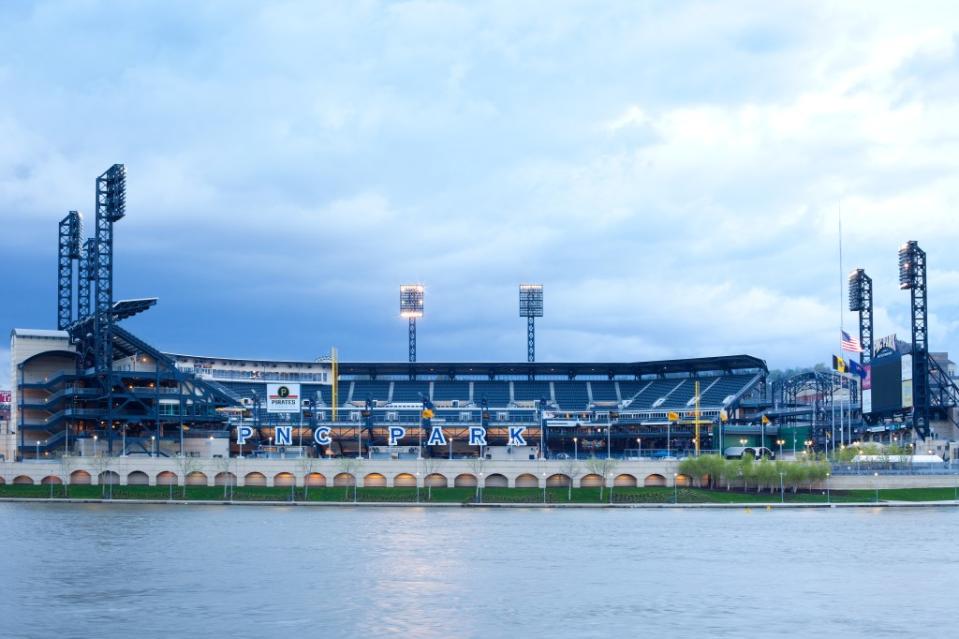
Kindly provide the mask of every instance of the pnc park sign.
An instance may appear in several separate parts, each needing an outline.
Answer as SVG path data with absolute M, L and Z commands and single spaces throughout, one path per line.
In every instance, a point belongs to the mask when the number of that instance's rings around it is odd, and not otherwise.
M 274 444 L 278 446 L 287 446 L 292 445 L 292 425 L 276 425 L 274 429 Z M 449 444 L 441 426 L 431 426 L 425 444 L 427 446 L 441 446 Z M 468 439 L 470 446 L 487 446 L 486 435 L 486 428 L 482 426 L 470 426 Z M 508 430 L 509 446 L 526 446 L 524 435 L 526 426 L 509 426 Z M 327 426 L 321 426 L 314 429 L 313 439 L 316 444 L 327 447 L 333 443 L 330 434 L 332 429 Z M 397 446 L 400 440 L 406 436 L 407 428 L 395 425 L 388 428 L 389 446 Z M 243 425 L 237 428 L 237 444 L 242 446 L 246 441 L 254 435 L 254 427 Z

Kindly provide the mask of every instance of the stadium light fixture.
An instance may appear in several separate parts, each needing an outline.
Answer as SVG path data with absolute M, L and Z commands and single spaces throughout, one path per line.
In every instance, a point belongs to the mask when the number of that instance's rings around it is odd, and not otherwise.
M 400 285 L 400 316 L 408 319 L 408 348 L 409 360 L 411 364 L 416 362 L 416 320 L 424 315 L 425 288 L 422 284 Z M 412 370 L 410 374 L 412 379 L 414 375 Z
M 519 316 L 527 319 L 527 346 L 528 362 L 535 363 L 535 318 L 544 316 L 544 297 L 542 284 L 519 284 Z

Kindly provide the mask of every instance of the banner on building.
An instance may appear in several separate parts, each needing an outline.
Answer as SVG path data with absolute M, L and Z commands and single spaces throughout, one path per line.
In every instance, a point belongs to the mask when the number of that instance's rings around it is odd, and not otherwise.
M 902 389 L 902 409 L 913 407 L 913 376 L 912 355 L 903 355 L 901 359 Z
M 864 366 L 864 376 L 862 382 L 862 413 L 867 414 L 872 412 L 872 366 L 868 364 Z
M 267 397 L 266 408 L 268 413 L 298 413 L 300 410 L 300 384 L 293 383 L 287 384 L 268 383 L 267 386 Z
M 10 404 L 12 396 L 11 391 L 7 390 L 0 390 L 0 404 Z

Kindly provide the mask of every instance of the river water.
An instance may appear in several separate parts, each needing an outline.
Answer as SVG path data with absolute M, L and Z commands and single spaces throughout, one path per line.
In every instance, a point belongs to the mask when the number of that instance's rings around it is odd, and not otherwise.
M 169 637 L 513 637 L 814 636 L 904 637 L 954 634 L 959 565 L 957 509 L 736 510 L 343 508 L 26 504 L 0 503 L 0 636 L 131 638 Z

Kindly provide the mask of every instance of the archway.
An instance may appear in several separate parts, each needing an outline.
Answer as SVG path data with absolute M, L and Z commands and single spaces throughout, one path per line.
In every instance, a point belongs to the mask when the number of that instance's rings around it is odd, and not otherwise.
M 45 477 L 41 481 L 41 485 L 61 485 L 62 481 L 60 477 L 54 475 L 50 475 Z
M 120 481 L 119 474 L 114 471 L 109 470 L 100 472 L 98 475 L 98 484 L 103 485 L 119 485 Z
M 246 474 L 244 478 L 244 486 L 255 487 L 264 487 L 267 485 L 266 476 L 262 473 L 254 471 Z
M 386 477 L 379 473 L 369 473 L 364 477 L 363 484 L 364 487 L 386 487 Z
M 682 474 L 677 474 L 675 478 L 675 482 L 676 486 L 681 487 L 687 487 L 691 485 L 691 479 L 689 476 Z
M 547 477 L 546 484 L 547 487 L 567 487 L 571 485 L 572 481 L 569 476 L 561 473 L 557 473 Z
M 306 475 L 304 482 L 305 485 L 309 487 L 325 487 L 327 482 L 326 481 L 326 477 L 322 474 L 317 472 L 313 472 Z
M 508 480 L 505 475 L 497 473 L 493 473 L 486 477 L 485 482 L 485 487 L 508 487 Z
M 128 474 L 127 481 L 127 485 L 149 485 L 149 478 L 147 474 L 142 471 L 133 471 Z
M 637 487 L 638 483 L 637 478 L 633 475 L 624 473 L 616 476 L 614 482 L 614 487 Z
M 231 472 L 224 471 L 216 474 L 214 478 L 214 486 L 237 486 L 237 480 L 236 475 Z
M 90 473 L 84 470 L 75 470 L 70 475 L 69 481 L 71 485 L 90 485 L 92 480 Z
M 583 476 L 580 481 L 580 487 L 585 488 L 598 488 L 605 485 L 603 477 L 598 474 L 592 473 Z
M 644 487 L 666 487 L 666 480 L 664 476 L 659 474 L 650 474 L 645 478 L 644 483 Z
M 454 487 L 469 487 L 473 488 L 477 486 L 477 480 L 476 476 L 468 473 L 458 474 L 454 479 Z
M 515 478 L 514 485 L 517 488 L 539 488 L 539 481 L 536 476 L 528 473 L 524 473 Z
M 395 476 L 393 484 L 396 487 L 416 487 L 417 483 L 417 478 L 413 475 L 409 473 L 400 473 Z
M 14 478 L 13 483 L 15 485 L 34 485 L 34 480 L 30 477 L 25 475 L 21 475 Z
M 448 480 L 443 474 L 437 473 L 433 473 L 426 476 L 424 480 L 424 486 L 444 488 L 448 487 Z
M 295 485 L 295 477 L 292 473 L 288 472 L 282 472 L 275 475 L 273 482 L 274 487 L 290 487 Z
M 208 486 L 208 479 L 207 475 L 199 471 L 192 471 L 185 477 L 186 485 L 191 486 Z
M 334 487 L 343 487 L 354 486 L 356 482 L 355 477 L 351 473 L 341 472 L 334 476 Z
M 158 473 L 156 477 L 156 485 L 161 486 L 165 486 L 176 485 L 178 480 L 178 476 L 171 471 L 163 471 Z

